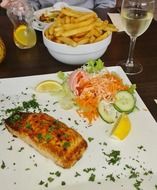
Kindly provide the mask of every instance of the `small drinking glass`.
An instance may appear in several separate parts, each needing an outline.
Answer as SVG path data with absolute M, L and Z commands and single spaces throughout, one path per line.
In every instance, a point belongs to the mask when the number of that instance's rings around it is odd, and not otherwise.
M 33 14 L 33 10 L 31 6 L 24 0 L 14 0 L 16 1 L 11 1 L 10 5 L 7 8 L 7 14 L 9 18 L 13 24 L 14 28 L 13 34 L 13 38 L 16 45 L 18 47 L 21 49 L 25 49 L 32 48 L 36 43 L 36 33 L 34 29 L 32 28 Z
M 119 65 L 122 67 L 126 74 L 130 75 L 134 75 L 142 72 L 143 68 L 141 64 L 137 62 L 134 61 L 133 56 L 134 49 L 137 37 L 143 34 L 148 28 L 152 20 L 155 6 L 155 0 L 123 0 L 121 10 L 121 17 L 124 28 L 126 32 L 130 37 L 130 45 L 129 52 L 127 60 L 118 64 Z

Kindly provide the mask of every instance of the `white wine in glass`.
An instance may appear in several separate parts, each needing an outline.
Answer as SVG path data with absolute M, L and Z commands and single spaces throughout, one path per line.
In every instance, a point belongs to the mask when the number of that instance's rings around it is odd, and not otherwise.
M 155 5 L 155 0 L 123 0 L 121 10 L 121 15 L 122 23 L 126 32 L 130 37 L 130 43 L 129 52 L 127 60 L 118 64 L 119 65 L 122 67 L 126 74 L 130 75 L 134 75 L 139 73 L 142 72 L 143 68 L 141 64 L 137 62 L 134 61 L 133 56 L 134 49 L 137 37 L 143 34 L 148 28 L 153 18 L 153 16 Z

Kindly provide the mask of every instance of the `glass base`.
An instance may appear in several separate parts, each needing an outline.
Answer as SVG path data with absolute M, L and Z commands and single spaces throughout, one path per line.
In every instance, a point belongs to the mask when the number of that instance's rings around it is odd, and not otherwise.
M 117 65 L 122 67 L 122 68 L 127 75 L 135 75 L 141 73 L 143 70 L 143 66 L 139 63 L 135 63 L 130 65 L 125 62 L 127 61 L 122 61 L 117 64 Z

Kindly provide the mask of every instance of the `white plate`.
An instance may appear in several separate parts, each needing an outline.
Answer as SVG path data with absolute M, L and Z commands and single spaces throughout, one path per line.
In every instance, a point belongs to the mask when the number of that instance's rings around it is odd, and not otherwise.
M 34 12 L 34 18 L 32 24 L 33 28 L 39 31 L 41 31 L 50 23 L 46 23 L 39 20 L 39 17 L 44 13 L 53 12 L 51 11 L 61 10 L 62 7 L 69 7 L 75 10 L 82 11 L 92 11 L 86 8 L 74 6 L 69 6 L 68 4 L 61 2 L 63 3 L 57 3 L 53 5 L 55 6 L 51 7 L 45 8 L 38 10 Z
M 56 165 L 50 160 L 41 155 L 32 148 L 19 139 L 12 136 L 5 128 L 2 123 L 0 127 L 0 179 L 1 189 L 10 190 L 59 190 L 63 189 L 72 190 L 96 190 L 112 190 L 133 190 L 137 179 L 129 179 L 131 169 L 127 168 L 126 164 L 136 169 L 139 175 L 138 180 L 143 179 L 141 186 L 140 186 L 142 190 L 153 190 L 157 184 L 157 147 L 157 124 L 137 93 L 136 95 L 138 109 L 140 110 L 129 115 L 132 125 L 132 130 L 128 137 L 122 142 L 114 140 L 109 137 L 109 133 L 112 127 L 104 122 L 100 119 L 98 119 L 90 126 L 83 119 L 79 117 L 74 109 L 66 111 L 61 109 L 55 98 L 48 94 L 36 93 L 33 88 L 41 81 L 49 79 L 57 79 L 57 74 L 48 74 L 46 75 L 42 75 L 23 77 L 3 79 L 0 80 L 0 100 L 1 110 L 0 119 L 6 118 L 5 110 L 9 108 L 15 108 L 23 102 L 31 99 L 33 93 L 43 109 L 45 108 L 49 110 L 47 113 L 63 121 L 69 126 L 77 130 L 88 142 L 88 147 L 82 158 L 70 169 L 63 169 Z M 104 153 L 111 153 L 112 150 L 119 150 L 121 159 L 119 165 L 109 165 L 107 160 L 109 159 Z M 130 84 L 130 82 L 125 74 L 120 67 L 110 67 L 109 70 L 117 72 L 126 83 Z M 112 174 L 117 181 L 113 182 L 107 176 Z M 95 181 L 93 182 L 88 180 L 91 175 L 95 175 Z M 57 171 L 61 172 L 61 176 L 51 175 Z M 152 170 L 154 174 L 144 175 L 144 173 Z M 88 173 L 82 170 L 92 168 Z M 55 178 L 52 182 L 49 182 L 50 178 L 49 177 Z M 88 140 L 89 137 L 93 139 L 90 143 Z M 39 185 L 40 182 L 44 182 L 44 184 Z M 64 181 L 66 185 L 63 184 Z
M 32 24 L 33 28 L 37 30 L 41 31 L 45 28 L 44 27 L 48 25 L 50 23 L 43 22 L 39 20 L 41 19 L 39 19 L 42 14 L 54 11 L 56 10 L 52 7 L 47 7 L 49 8 L 44 8 L 34 12 L 34 18 Z

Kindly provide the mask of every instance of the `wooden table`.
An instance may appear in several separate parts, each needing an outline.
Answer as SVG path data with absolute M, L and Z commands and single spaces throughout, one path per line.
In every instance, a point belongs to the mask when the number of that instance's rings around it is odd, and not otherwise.
M 59 71 L 67 71 L 76 69 L 79 66 L 74 66 L 68 65 L 61 63 L 56 60 L 49 54 L 42 41 L 42 37 L 41 32 L 37 32 L 37 42 L 36 46 L 31 49 L 27 50 L 23 50 L 19 49 L 14 45 L 12 35 L 12 25 L 8 19 L 6 15 L 0 15 L 0 35 L 3 39 L 6 45 L 7 53 L 5 60 L 0 65 L 0 78 L 14 77 L 21 76 L 34 75 L 52 73 Z M 155 98 L 157 98 L 157 22 L 154 20 L 149 28 L 142 36 L 138 38 L 135 50 L 135 56 L 138 61 L 143 65 L 144 69 L 142 73 L 138 75 L 134 76 L 129 76 L 130 82 L 137 84 L 137 91 L 156 120 L 157 122 L 157 106 L 154 101 Z M 128 53 L 129 43 L 129 37 L 123 32 L 119 33 L 114 33 L 113 36 L 112 41 L 109 47 L 106 52 L 101 58 L 104 62 L 106 66 L 114 66 L 121 60 L 126 59 Z M 103 11 L 100 11 L 98 15 L 103 16 Z

